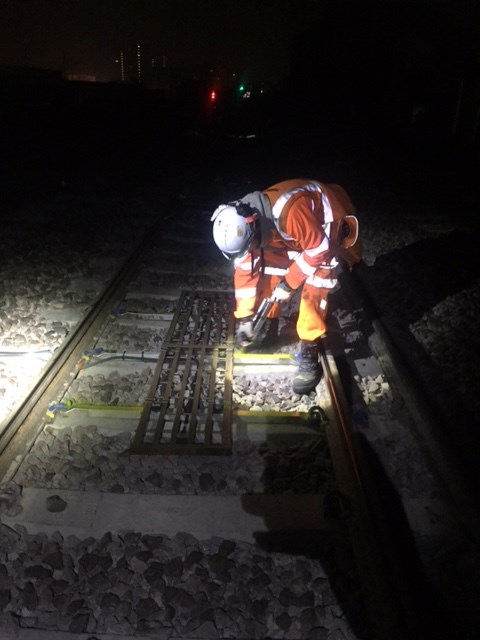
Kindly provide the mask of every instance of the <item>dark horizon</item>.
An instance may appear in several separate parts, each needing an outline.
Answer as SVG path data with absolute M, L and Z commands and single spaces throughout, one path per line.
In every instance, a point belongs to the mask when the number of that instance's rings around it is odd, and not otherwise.
M 84 0 L 77 2 L 62 0 L 7 0 L 2 3 L 3 18 L 0 22 L 0 36 L 3 44 L 0 65 L 23 66 L 61 71 L 72 74 L 94 77 L 99 81 L 114 81 L 120 78 L 118 59 L 121 51 L 129 53 L 137 44 L 141 44 L 156 64 L 176 68 L 209 66 L 226 74 L 237 74 L 243 81 L 272 82 L 285 75 L 288 65 L 288 42 L 291 37 L 305 30 L 310 22 L 318 18 L 323 4 L 312 0 L 266 0 L 262 2 L 221 0 Z
M 18 66 L 55 70 L 104 82 L 120 80 L 119 57 L 122 50 L 128 56 L 139 43 L 148 61 L 171 68 L 209 67 L 226 75 L 236 74 L 240 82 L 276 82 L 298 72 L 297 60 L 305 62 L 304 50 L 310 50 L 311 64 L 303 72 L 352 76 L 363 65 L 359 79 L 363 85 L 371 80 L 368 73 L 380 67 L 388 73 L 388 65 L 393 62 L 406 75 L 418 76 L 422 73 L 428 82 L 428 73 L 456 74 L 459 78 L 477 68 L 480 45 L 480 3 L 476 0 L 403 0 L 368 0 L 362 3 L 347 0 L 177 0 L 3 0 L 1 9 L 0 36 L 3 45 L 0 54 L 0 66 Z
M 4 46 L 0 56 L 0 107 L 4 173 L 2 180 L 9 188 L 18 181 L 18 194 L 24 190 L 16 176 L 25 172 L 41 186 L 46 157 L 53 167 L 44 181 L 55 188 L 85 168 L 84 156 L 95 167 L 104 159 L 102 168 L 125 154 L 125 166 L 129 166 L 130 153 L 144 154 L 146 167 L 159 162 L 159 151 L 172 134 L 212 140 L 255 135 L 256 157 L 248 160 L 246 167 L 261 157 L 274 169 L 277 155 L 292 154 L 297 160 L 298 172 L 311 161 L 334 176 L 340 171 L 390 173 L 400 184 L 402 176 L 441 176 L 447 167 L 460 175 L 467 163 L 471 172 L 477 162 L 480 134 L 480 2 L 476 0 L 430 0 L 353 2 L 349 0 L 243 0 L 180 0 L 174 2 L 146 0 L 81 0 L 4 0 L 1 7 L 0 37 Z M 156 91 L 143 91 L 149 84 L 135 83 L 135 69 L 122 86 L 116 64 L 112 85 L 99 82 L 64 82 L 70 71 L 78 79 L 93 69 L 73 62 L 117 55 L 122 42 L 152 41 L 165 33 L 167 71 Z M 20 72 L 41 59 L 46 71 L 25 79 Z M 275 79 L 263 95 L 258 91 L 267 68 Z M 233 90 L 241 84 L 253 88 L 250 100 Z M 243 69 L 233 80 L 227 69 Z M 213 88 L 217 92 L 214 104 L 208 100 Z M 210 64 L 218 65 L 212 77 Z

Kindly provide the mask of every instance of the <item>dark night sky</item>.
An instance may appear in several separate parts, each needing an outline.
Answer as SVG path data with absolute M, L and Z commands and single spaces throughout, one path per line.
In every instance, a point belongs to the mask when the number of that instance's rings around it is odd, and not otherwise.
M 254 83 L 289 79 L 281 87 L 288 86 L 291 106 L 305 105 L 305 109 L 294 113 L 299 118 L 320 119 L 319 110 L 331 121 L 355 117 L 360 121 L 408 119 L 418 106 L 428 122 L 445 131 L 454 127 L 454 117 L 463 125 L 467 139 L 477 139 L 480 122 L 480 0 L 0 0 L 0 66 L 24 66 L 62 71 L 81 79 L 88 75 L 100 81 L 120 81 L 120 65 L 115 61 L 123 49 L 130 65 L 130 81 L 134 76 L 133 47 L 140 42 L 145 61 L 154 58 L 161 67 L 164 56 L 170 69 L 212 69 L 226 81 L 235 74 L 235 82 Z
M 139 41 L 148 47 L 149 53 L 159 59 L 165 55 L 172 67 L 190 67 L 194 65 L 206 65 L 225 68 L 227 72 L 245 73 L 253 80 L 273 80 L 285 75 L 288 62 L 288 43 L 293 35 L 303 31 L 320 13 L 323 4 L 317 0 L 0 0 L 0 65 L 21 65 L 96 75 L 99 80 L 108 80 L 119 71 L 114 62 L 122 48 L 128 50 Z
M 149 57 L 161 61 L 165 55 L 169 66 L 176 68 L 204 65 L 229 73 L 236 72 L 245 80 L 276 80 L 289 74 L 289 63 L 302 48 L 320 51 L 329 65 L 348 63 L 357 56 L 355 50 L 372 60 L 396 50 L 403 60 L 433 57 L 441 50 L 454 58 L 476 28 L 478 34 L 480 17 L 479 0 L 151 0 L 0 0 L 0 65 L 28 66 L 94 75 L 100 80 L 119 79 L 119 66 L 114 63 L 121 49 L 128 52 L 140 41 Z M 306 42 L 297 37 L 304 33 Z

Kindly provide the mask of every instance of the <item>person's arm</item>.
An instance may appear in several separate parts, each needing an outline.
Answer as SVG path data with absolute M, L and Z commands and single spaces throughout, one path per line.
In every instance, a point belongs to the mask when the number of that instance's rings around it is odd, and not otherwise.
M 248 253 L 240 262 L 235 265 L 234 280 L 235 297 L 236 301 L 235 318 L 239 320 L 249 318 L 255 313 L 256 309 L 257 288 L 259 280 L 259 273 L 258 269 L 252 269 L 252 254 Z M 256 265 L 256 261 L 260 260 L 260 257 L 253 254 L 254 265 Z

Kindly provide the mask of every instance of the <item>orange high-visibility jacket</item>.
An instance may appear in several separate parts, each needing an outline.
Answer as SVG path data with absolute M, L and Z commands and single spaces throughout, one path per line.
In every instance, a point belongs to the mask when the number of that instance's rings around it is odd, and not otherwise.
M 343 237 L 341 233 L 342 222 L 346 215 L 353 215 L 356 211 L 354 205 L 342 187 L 312 180 L 294 179 L 281 182 L 264 190 L 263 195 L 267 197 L 271 207 L 270 222 L 269 226 L 263 226 L 264 236 L 266 228 L 268 237 L 262 237 L 261 245 L 266 257 L 267 266 L 275 267 L 275 254 L 288 253 L 293 259 L 283 271 L 283 276 L 290 287 L 296 289 L 307 281 L 315 287 L 326 289 L 332 288 L 337 283 L 333 276 L 333 270 L 338 264 L 336 258 L 340 257 L 345 260 L 350 267 L 361 258 L 361 246 L 359 241 L 352 247 L 346 250 L 341 244 Z M 258 284 L 261 273 L 259 268 L 254 268 L 260 260 L 260 250 L 254 250 L 237 263 L 234 278 L 237 307 L 234 315 L 238 318 L 244 318 L 255 312 Z M 278 275 L 283 270 L 278 269 Z

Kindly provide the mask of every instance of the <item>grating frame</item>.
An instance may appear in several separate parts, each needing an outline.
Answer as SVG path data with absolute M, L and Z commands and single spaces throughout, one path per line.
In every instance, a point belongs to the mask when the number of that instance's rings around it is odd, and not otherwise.
M 176 310 L 162 345 L 152 381 L 134 437 L 130 453 L 144 454 L 180 454 L 229 455 L 232 451 L 232 391 L 234 336 L 234 291 L 190 289 L 182 289 Z

